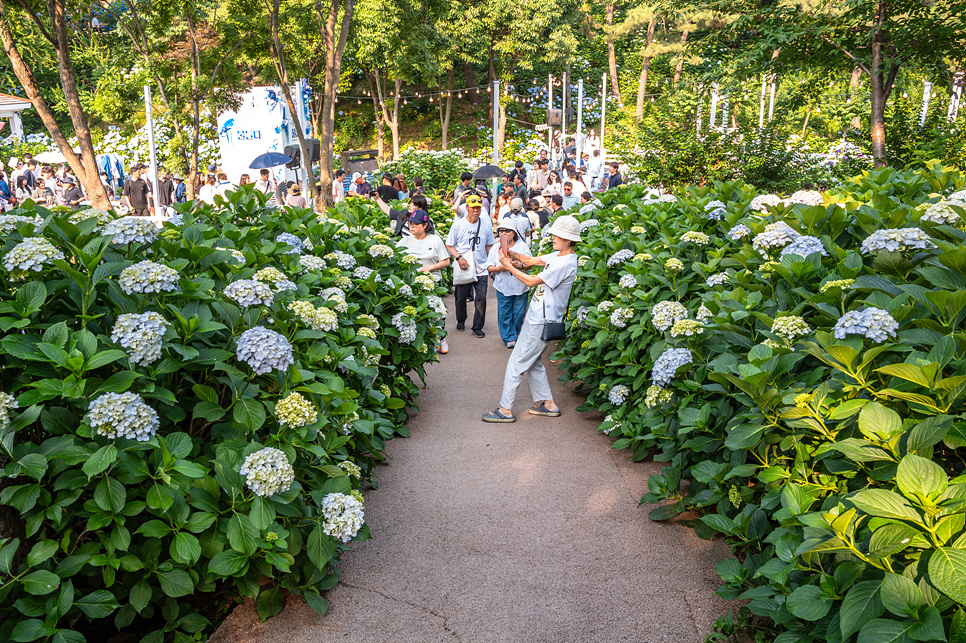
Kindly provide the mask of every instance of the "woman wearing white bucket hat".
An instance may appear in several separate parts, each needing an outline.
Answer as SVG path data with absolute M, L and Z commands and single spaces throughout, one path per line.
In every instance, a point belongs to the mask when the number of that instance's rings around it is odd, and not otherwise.
M 549 343 L 543 337 L 545 323 L 562 323 L 577 271 L 577 259 L 574 247 L 581 240 L 579 222 L 573 216 L 563 215 L 556 218 L 543 233 L 553 236 L 554 252 L 536 257 L 529 257 L 511 251 L 508 256 L 500 252 L 500 263 L 518 279 L 530 288 L 535 288 L 523 325 L 506 368 L 503 391 L 499 407 L 483 415 L 484 422 L 513 422 L 517 419 L 512 412 L 512 405 L 524 375 L 526 374 L 535 405 L 528 410 L 531 414 L 552 417 L 560 416 L 560 410 L 554 402 L 545 368 L 540 360 Z M 514 267 L 513 261 L 521 263 L 527 268 L 534 266 L 546 266 L 540 274 L 532 276 Z

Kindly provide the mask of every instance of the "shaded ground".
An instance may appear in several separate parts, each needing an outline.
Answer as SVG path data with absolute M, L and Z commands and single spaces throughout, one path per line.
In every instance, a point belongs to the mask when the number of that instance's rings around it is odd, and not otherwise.
M 421 412 L 409 422 L 412 438 L 393 440 L 388 447 L 391 462 L 378 470 L 379 489 L 366 494 L 366 519 L 375 537 L 342 556 L 340 584 L 326 595 L 332 609 L 321 618 L 300 600 L 290 600 L 283 613 L 259 626 L 252 607 L 239 607 L 210 640 L 214 642 L 300 643 L 499 642 L 701 642 L 729 605 L 713 594 L 718 585 L 713 565 L 730 554 L 723 543 L 700 540 L 686 527 L 648 520 L 649 506 L 637 507 L 649 474 L 659 472 L 660 464 L 633 463 L 628 453 L 611 450 L 611 440 L 595 430 L 599 419 L 573 410 L 582 400 L 551 378 L 563 417 L 551 419 L 526 414 L 531 398 L 525 383 L 516 399 L 516 424 L 484 424 L 480 413 L 498 405 L 508 350 L 502 346 L 495 324 L 496 303 L 491 290 L 485 340 L 455 330 L 455 319 L 449 318 L 450 353 L 428 370 L 428 386 L 419 397 Z

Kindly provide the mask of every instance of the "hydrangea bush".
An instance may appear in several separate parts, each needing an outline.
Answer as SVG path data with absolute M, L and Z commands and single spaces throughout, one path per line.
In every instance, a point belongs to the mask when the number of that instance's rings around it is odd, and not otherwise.
M 966 317 L 966 240 L 960 203 L 953 198 L 966 176 L 934 164 L 920 172 L 873 171 L 848 180 L 843 188 L 792 200 L 766 199 L 742 182 L 717 183 L 676 193 L 677 202 L 645 201 L 643 187 L 629 186 L 603 194 L 598 225 L 585 228 L 567 340 L 558 347 L 565 379 L 573 380 L 588 397 L 581 410 L 599 410 L 606 419 L 599 427 L 638 459 L 650 457 L 667 465 L 650 479 L 642 502 L 657 504 L 650 517 L 662 521 L 696 509 L 701 518 L 684 521 L 705 538 L 724 533 L 741 556 L 718 564 L 724 598 L 734 599 L 774 628 L 765 638 L 783 643 L 814 641 L 958 640 L 966 636 Z M 613 324 L 612 310 L 629 310 L 626 326 Z M 707 235 L 707 244 L 695 244 L 696 233 Z M 709 219 L 709 204 L 723 218 Z
M 407 435 L 404 424 L 419 388 L 409 374 L 421 379 L 441 340 L 441 288 L 416 281 L 416 268 L 383 232 L 383 215 L 364 203 L 342 205 L 325 220 L 308 210 L 266 209 L 263 196 L 239 190 L 225 209 L 179 207 L 183 224 L 151 228 L 100 214 L 58 216 L 32 205 L 7 217 L 1 254 L 6 263 L 0 273 L 0 504 L 19 517 L 15 537 L 0 540 L 0 641 L 83 641 L 85 633 L 106 631 L 100 620 L 147 634 L 143 641 L 193 640 L 210 625 L 184 596 L 214 592 L 217 602 L 252 596 L 262 619 L 282 609 L 282 590 L 302 595 L 319 612 L 327 607 L 320 593 L 336 584 L 338 555 L 350 541 L 368 538 L 361 491 L 392 436 Z M 365 278 L 352 276 L 354 265 L 370 269 Z

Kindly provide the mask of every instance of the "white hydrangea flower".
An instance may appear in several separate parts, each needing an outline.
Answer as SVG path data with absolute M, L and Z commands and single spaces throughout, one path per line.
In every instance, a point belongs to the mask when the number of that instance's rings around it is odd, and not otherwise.
M 813 190 L 798 190 L 783 201 L 787 204 L 802 204 L 810 206 L 820 206 L 824 204 L 824 199 L 821 192 Z
M 4 257 L 4 267 L 9 271 L 20 270 L 40 272 L 46 264 L 49 264 L 56 260 L 63 260 L 66 256 L 44 237 L 28 237 L 13 247 Z
M 10 410 L 19 408 L 19 405 L 17 401 L 11 394 L 4 392 L 0 392 L 0 430 L 5 429 L 9 423 L 10 418 L 9 415 Z
M 702 303 L 696 313 L 696 319 L 703 322 L 713 317 L 713 313 Z
M 179 274 L 176 270 L 165 265 L 148 260 L 144 260 L 128 267 L 123 270 L 118 278 L 118 282 L 122 290 L 127 294 L 140 293 L 144 294 L 151 293 L 170 292 L 175 290 L 179 279 Z
M 886 311 L 875 307 L 870 307 L 862 311 L 850 311 L 838 320 L 834 328 L 834 336 L 839 339 L 843 339 L 850 334 L 862 335 L 878 343 L 885 341 L 890 337 L 895 337 L 898 324 L 894 318 Z
M 773 194 L 757 195 L 749 205 L 750 209 L 763 213 L 766 213 L 769 207 L 776 207 L 782 203 L 782 199 L 776 195 Z
M 598 303 L 597 307 L 598 313 L 608 313 L 613 307 L 613 302 L 605 300 Z
M 582 327 L 586 326 L 585 325 L 586 319 L 590 311 L 588 307 L 584 306 L 580 306 L 577 310 L 575 314 L 575 323 Z
M 675 203 L 678 201 L 677 197 L 672 194 L 663 194 L 659 196 L 658 201 L 662 203 Z
M 645 252 L 639 253 L 634 256 L 634 260 L 644 262 L 652 259 L 653 258 L 651 254 Z
M 642 226 L 632 226 L 629 231 L 633 234 L 646 234 L 647 230 Z
M 447 313 L 447 309 L 445 304 L 442 298 L 434 294 L 428 296 L 428 304 L 431 309 L 438 314 L 445 316 Z
M 392 318 L 392 324 L 400 332 L 399 342 L 402 344 L 411 344 L 415 341 L 417 334 L 417 323 L 407 316 L 405 312 L 401 312 L 395 314 Z
M 672 271 L 679 271 L 684 268 L 684 264 L 678 259 L 672 257 L 665 262 L 665 269 Z
M 810 328 L 802 317 L 798 316 L 781 316 L 775 318 L 771 327 L 771 331 L 787 340 L 788 342 L 792 342 L 795 338 L 807 335 L 812 332 Z
M 341 268 L 348 270 L 353 269 L 356 265 L 356 260 L 352 255 L 339 251 L 335 251 L 326 255 L 325 256 L 325 260 L 334 263 Z
M 672 327 L 675 322 L 688 317 L 688 313 L 686 309 L 682 304 L 672 301 L 661 301 L 653 306 L 651 313 L 652 317 L 652 322 L 656 329 L 661 331 L 665 331 Z
M 629 308 L 616 308 L 609 318 L 612 325 L 618 328 L 625 328 L 634 315 L 634 311 Z
M 708 277 L 706 281 L 708 287 L 712 287 L 725 284 L 730 281 L 730 275 L 726 273 L 717 273 Z
M 353 496 L 340 493 L 331 493 L 322 498 L 322 513 L 325 520 L 322 524 L 323 532 L 344 543 L 350 542 L 357 534 L 364 523 L 363 503 Z
M 615 406 L 619 406 L 623 404 L 630 392 L 629 388 L 624 385 L 617 385 L 612 387 L 608 393 L 608 401 Z
M 274 296 L 270 287 L 258 281 L 252 280 L 238 280 L 229 284 L 225 287 L 224 294 L 235 301 L 244 308 L 252 306 L 262 305 L 267 306 L 272 304 L 274 300 Z
M 763 232 L 756 235 L 753 239 L 753 247 L 758 250 L 762 257 L 768 257 L 768 250 L 782 248 L 801 236 L 798 232 L 793 229 L 785 222 L 776 222 L 766 226 Z
M 950 195 L 947 200 L 950 201 L 957 201 L 962 203 L 966 203 L 966 189 L 960 190 Z
M 307 426 L 315 422 L 318 418 L 318 411 L 309 400 L 297 392 L 293 392 L 278 402 L 275 407 L 275 414 L 280 424 L 295 428 Z
M 660 404 L 665 403 L 670 401 L 672 397 L 672 391 L 668 390 L 656 385 L 651 385 L 646 392 L 644 403 L 646 407 L 651 408 L 655 407 Z
M 390 246 L 382 244 L 375 244 L 369 248 L 368 252 L 371 257 L 376 258 L 389 258 L 393 257 L 395 253 Z
M 949 205 L 956 205 L 960 207 L 966 206 L 966 204 L 959 202 L 951 202 L 942 201 L 935 204 L 930 205 L 922 216 L 920 221 L 926 221 L 938 224 L 954 225 L 960 220 L 960 216 Z
M 240 474 L 246 476 L 246 486 L 258 496 L 267 497 L 288 491 L 295 479 L 295 472 L 286 455 L 283 451 L 270 447 L 266 447 L 247 456 L 239 470 Z
M 105 225 L 116 218 L 113 215 L 99 208 L 91 207 L 86 209 L 75 212 L 69 218 L 70 222 L 76 224 L 87 219 L 94 218 L 98 221 L 92 231 L 97 232 Z
M 610 267 L 618 266 L 634 258 L 634 252 L 627 249 L 623 249 L 614 253 L 608 260 L 607 265 Z
M 704 330 L 703 325 L 699 320 L 682 319 L 675 322 L 671 328 L 670 333 L 672 337 L 676 337 L 685 336 L 690 337 L 697 334 L 703 334 Z
M 812 254 L 818 253 L 822 256 L 827 256 L 828 254 L 819 238 L 812 236 L 802 235 L 797 237 L 789 244 L 782 249 L 779 257 L 783 258 L 787 255 L 794 254 L 803 257 L 807 257 Z
M 147 366 L 161 357 L 162 338 L 168 324 L 160 314 L 155 312 L 147 312 L 139 314 L 123 314 L 119 315 L 111 333 L 111 340 L 119 344 L 126 349 L 132 363 Z
M 232 256 L 232 260 L 233 260 L 240 264 L 245 264 L 246 260 L 245 255 L 240 251 L 236 249 L 228 249 Z
M 344 290 L 338 287 L 332 287 L 325 289 L 320 293 L 320 297 L 324 300 L 335 302 L 335 310 L 340 313 L 346 313 L 348 310 L 348 306 Z
M 299 258 L 300 265 L 307 270 L 323 270 L 328 266 L 323 258 L 312 255 L 301 255 Z
M 579 224 L 579 229 L 581 233 L 586 232 L 590 228 L 599 225 L 599 221 L 593 218 L 584 221 Z
M 710 239 L 708 235 L 704 233 L 695 231 L 687 231 L 681 237 L 681 242 L 688 243 L 693 243 L 697 245 L 706 245 L 709 243 Z
M 92 400 L 87 416 L 91 426 L 99 435 L 112 439 L 122 437 L 139 441 L 148 441 L 154 436 L 160 426 L 157 412 L 147 405 L 139 395 L 129 392 L 124 393 L 105 393 Z
M 243 332 L 237 342 L 237 358 L 247 363 L 256 374 L 265 374 L 275 370 L 284 372 L 294 363 L 292 346 L 285 337 L 276 332 L 261 326 L 257 326 Z
M 412 297 L 414 293 L 413 292 L 411 287 L 407 284 L 403 284 L 399 286 L 397 293 L 401 295 L 407 297 Z
M 349 461 L 342 461 L 337 465 L 341 468 L 351 477 L 358 479 L 361 477 L 361 473 L 362 471 L 360 467 L 354 463 Z
M 302 322 L 306 324 L 316 331 L 331 332 L 337 330 L 339 325 L 337 312 L 327 307 L 315 307 L 311 303 L 304 301 L 294 301 L 288 305 L 288 309 L 298 315 Z
M 582 267 L 586 264 L 589 259 L 587 256 L 578 256 L 578 267 Z
M 367 267 L 363 266 L 359 266 L 355 268 L 353 274 L 353 278 L 363 281 L 367 280 L 375 271 Z
M 744 224 L 739 223 L 733 227 L 729 230 L 728 235 L 730 239 L 734 240 L 738 240 L 743 238 L 752 234 L 752 232 L 750 228 Z
M 39 228 L 43 224 L 43 220 L 38 214 L 31 217 L 20 215 L 0 215 L 0 233 L 4 234 L 8 234 L 13 232 L 26 223 L 34 224 L 36 232 Z
M 609 414 L 605 416 L 604 421 L 606 423 L 613 423 L 612 427 L 608 429 L 604 429 L 603 432 L 606 435 L 610 435 L 611 432 L 615 431 L 619 432 L 622 426 L 622 422 L 616 422 L 612 415 Z
M 271 285 L 276 293 L 288 290 L 297 290 L 296 284 L 291 281 L 280 271 L 276 268 L 272 267 L 266 267 L 255 272 L 253 278 L 257 281 Z
M 424 290 L 429 291 L 433 291 L 436 286 L 435 282 L 429 275 L 425 274 L 419 274 L 414 278 L 414 282 L 418 285 Z
M 707 218 L 713 220 L 722 220 L 726 212 L 726 206 L 721 200 L 713 200 L 704 206 Z
M 366 314 L 362 314 L 356 318 L 359 325 L 369 327 L 379 331 L 380 326 L 378 320 L 372 315 Z
M 667 349 L 655 362 L 652 372 L 652 379 L 655 385 L 664 387 L 672 381 L 676 374 L 677 369 L 692 362 L 692 355 L 690 350 L 683 348 Z
M 285 254 L 301 254 L 306 247 L 304 242 L 296 236 L 290 233 L 284 232 L 276 236 L 275 242 L 285 244 L 291 247 L 291 250 L 285 251 Z
M 897 229 L 885 229 L 876 231 L 862 242 L 861 249 L 862 254 L 869 254 L 880 251 L 901 252 L 912 250 L 928 250 L 936 247 L 928 235 L 919 228 L 901 228 Z
M 406 264 L 410 264 L 414 265 L 419 263 L 419 259 L 413 256 L 405 253 L 402 257 L 401 261 Z
M 620 278 L 619 283 L 619 287 L 629 289 L 637 286 L 638 282 L 636 276 L 629 274 L 625 274 Z
M 158 235 L 158 228 L 148 219 L 130 216 L 111 220 L 100 231 L 101 236 L 112 236 L 112 243 L 123 245 L 135 242 L 145 244 L 153 243 Z

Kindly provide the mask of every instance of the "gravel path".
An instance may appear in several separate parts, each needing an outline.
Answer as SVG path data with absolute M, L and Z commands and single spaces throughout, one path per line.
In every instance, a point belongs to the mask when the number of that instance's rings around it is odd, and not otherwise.
M 649 521 L 650 506 L 637 507 L 649 474 L 660 471 L 660 463 L 634 463 L 627 452 L 610 449 L 611 440 L 597 431 L 598 417 L 573 411 L 583 401 L 551 377 L 556 402 L 565 410 L 560 419 L 527 415 L 531 397 L 525 383 L 516 399 L 516 424 L 484 424 L 479 415 L 498 404 L 508 354 L 496 329 L 496 301 L 491 287 L 485 340 L 455 330 L 455 318 L 449 316 L 450 352 L 428 370 L 427 385 L 418 400 L 421 410 L 408 424 L 413 437 L 389 442 L 390 463 L 377 470 L 379 489 L 366 494 L 366 518 L 374 537 L 342 556 L 340 584 L 326 595 L 332 608 L 321 618 L 300 600 L 290 600 L 283 613 L 259 626 L 250 605 L 239 607 L 210 640 L 237 643 L 396 643 L 649 642 L 700 643 L 729 605 L 713 594 L 718 585 L 714 565 L 729 554 L 724 543 L 703 541 L 683 526 Z M 552 375 L 557 369 L 544 358 Z

